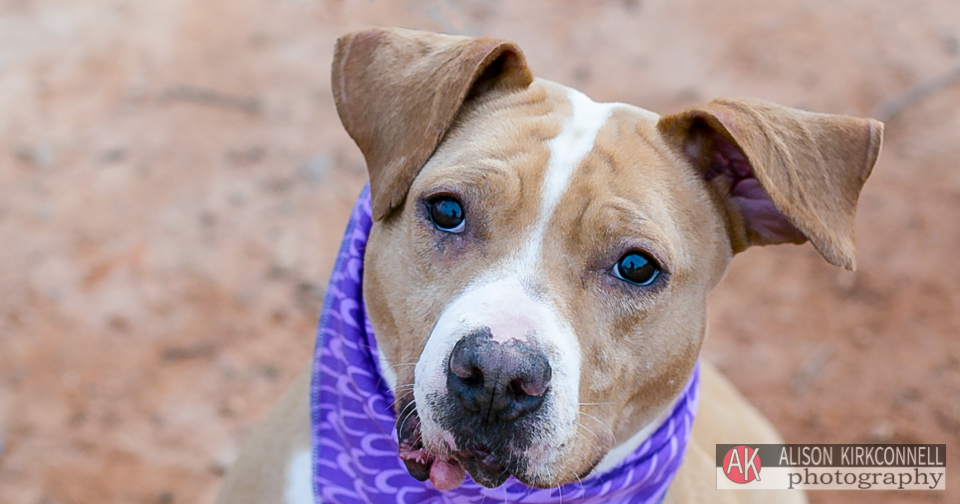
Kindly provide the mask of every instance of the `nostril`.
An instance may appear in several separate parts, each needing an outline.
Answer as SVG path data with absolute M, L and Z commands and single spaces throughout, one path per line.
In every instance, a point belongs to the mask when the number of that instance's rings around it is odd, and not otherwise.
M 532 358 L 530 364 L 522 374 L 516 379 L 511 382 L 511 390 L 519 397 L 523 395 L 531 397 L 539 397 L 543 395 L 549 387 L 552 377 L 552 368 L 544 355 L 540 354 Z
M 539 397 L 545 392 L 545 388 L 526 380 L 520 379 L 516 379 L 510 383 L 509 390 L 516 398 L 533 397 Z
M 540 382 L 526 381 L 521 379 L 517 379 L 510 383 L 510 391 L 516 396 L 520 397 L 524 396 L 537 397 L 542 395 L 546 392 L 547 386 L 547 382 Z
M 451 373 L 458 378 L 465 386 L 474 387 L 483 384 L 484 376 L 484 371 L 478 366 L 476 351 L 469 346 L 458 343 L 450 357 L 448 365 Z
M 528 395 L 524 389 L 524 384 L 522 379 L 518 378 L 510 382 L 508 388 L 509 391 L 512 395 L 520 397 Z
M 484 382 L 484 375 L 482 371 L 477 367 L 473 367 L 467 376 L 456 375 L 460 377 L 464 385 L 468 387 L 474 388 L 483 386 Z M 457 374 L 455 370 L 453 374 Z

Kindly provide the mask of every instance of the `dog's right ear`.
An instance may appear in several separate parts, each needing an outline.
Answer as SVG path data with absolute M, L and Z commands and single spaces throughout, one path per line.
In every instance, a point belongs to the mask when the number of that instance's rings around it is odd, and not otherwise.
M 529 86 L 533 79 L 520 49 L 515 44 L 488 38 L 474 38 L 445 35 L 393 28 L 367 30 L 348 34 L 337 41 L 332 71 L 332 90 L 341 121 L 364 155 L 369 171 L 373 218 L 380 221 L 402 203 L 412 182 L 442 139 L 465 100 L 483 93 L 518 90 Z
M 733 252 L 737 253 L 752 245 L 811 242 L 826 260 L 838 266 L 854 270 L 854 220 L 859 194 L 878 157 L 882 142 L 883 124 L 873 119 L 807 112 L 755 99 L 720 99 L 659 119 L 658 128 L 676 152 L 687 158 L 724 202 Z

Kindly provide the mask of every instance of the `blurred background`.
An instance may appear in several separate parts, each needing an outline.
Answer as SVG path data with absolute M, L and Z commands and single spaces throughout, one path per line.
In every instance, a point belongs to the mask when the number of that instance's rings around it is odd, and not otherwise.
M 960 494 L 960 298 L 960 1 L 804 0 L 443 1 L 299 0 L 0 0 L 0 504 L 89 503 L 208 503 L 245 435 L 310 357 L 318 311 L 348 211 L 366 178 L 362 158 L 339 124 L 330 95 L 329 70 L 334 39 L 347 31 L 381 24 L 502 38 L 520 43 L 535 74 L 580 88 L 597 100 L 630 102 L 664 114 L 720 96 L 753 96 L 815 111 L 877 116 L 886 121 L 886 140 L 879 163 L 863 191 L 857 224 L 859 270 L 853 274 L 831 267 L 808 245 L 754 249 L 740 255 L 711 299 L 710 333 L 704 349 L 792 443 L 919 442 L 948 444 L 948 492 L 810 492 L 811 503 L 959 502 Z

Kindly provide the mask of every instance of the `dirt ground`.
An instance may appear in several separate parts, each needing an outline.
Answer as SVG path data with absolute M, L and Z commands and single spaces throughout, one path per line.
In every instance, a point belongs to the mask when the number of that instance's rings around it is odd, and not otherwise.
M 809 245 L 753 249 L 739 256 L 711 300 L 711 327 L 705 351 L 793 443 L 915 442 L 948 443 L 948 492 L 811 492 L 812 503 L 960 502 L 960 154 L 960 84 L 948 77 L 960 64 L 960 1 L 772 0 L 477 1 L 265 0 L 0 0 L 0 463 L 0 504 L 210 502 L 225 469 L 259 417 L 309 359 L 320 301 L 349 208 L 366 177 L 360 155 L 339 125 L 330 96 L 329 69 L 334 39 L 348 30 L 376 25 L 395 25 L 499 37 L 520 43 L 536 75 L 581 88 L 595 99 L 635 103 L 663 114 L 719 96 L 754 96 L 815 111 L 887 116 L 885 150 L 862 196 L 857 224 L 859 270 L 854 274 L 831 268 Z

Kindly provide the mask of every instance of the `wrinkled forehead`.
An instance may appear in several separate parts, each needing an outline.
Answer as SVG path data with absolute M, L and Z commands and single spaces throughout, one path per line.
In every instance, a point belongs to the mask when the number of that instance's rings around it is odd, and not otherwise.
M 643 234 L 667 248 L 672 248 L 670 237 L 683 236 L 684 215 L 676 215 L 674 209 L 683 204 L 678 198 L 699 198 L 695 177 L 688 171 L 677 169 L 678 160 L 668 149 L 656 129 L 658 114 L 624 103 L 598 103 L 576 90 L 538 79 L 528 90 L 472 105 L 465 110 L 415 182 L 411 195 L 428 186 L 446 186 L 481 196 L 496 193 L 501 200 L 498 205 L 523 210 L 513 216 L 521 223 L 532 225 L 583 217 L 587 209 L 620 220 L 628 220 L 641 225 Z M 672 256 L 683 252 L 671 249 L 664 252 Z

